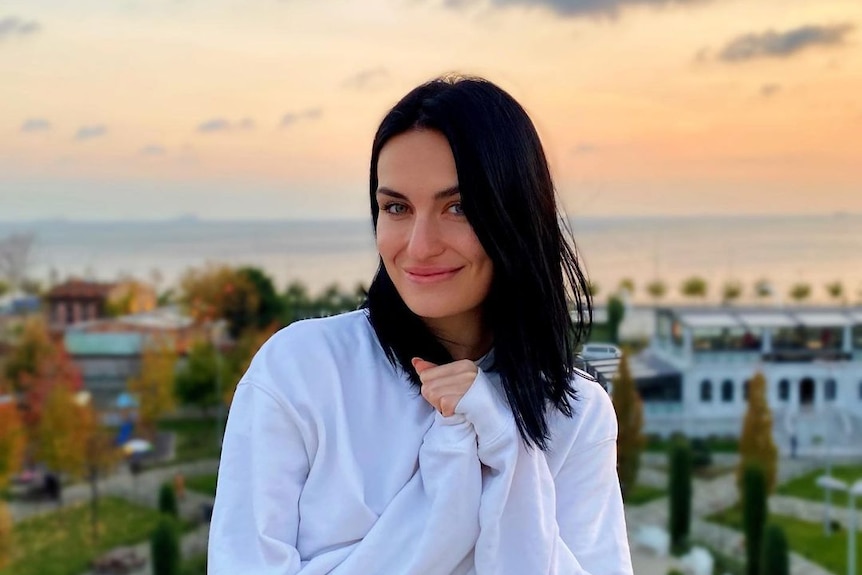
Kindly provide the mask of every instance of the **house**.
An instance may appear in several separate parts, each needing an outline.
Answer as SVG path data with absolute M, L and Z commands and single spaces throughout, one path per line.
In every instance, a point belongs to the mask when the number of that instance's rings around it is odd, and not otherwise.
M 646 432 L 664 435 L 677 431 L 690 436 L 727 435 L 738 436 L 746 409 L 749 381 L 756 372 L 763 372 L 767 383 L 767 399 L 773 415 L 774 435 L 779 448 L 788 450 L 791 437 L 795 437 L 801 449 L 815 449 L 827 445 L 834 451 L 862 452 L 862 307 L 825 308 L 799 307 L 768 308 L 692 307 L 657 308 L 654 335 L 647 349 L 632 360 L 632 370 L 644 403 Z
M 157 301 L 154 289 L 136 280 L 125 280 L 113 283 L 105 283 L 72 279 L 52 288 L 46 296 L 48 304 L 48 322 L 52 330 L 59 331 L 70 325 L 126 313 L 141 313 L 155 309 Z

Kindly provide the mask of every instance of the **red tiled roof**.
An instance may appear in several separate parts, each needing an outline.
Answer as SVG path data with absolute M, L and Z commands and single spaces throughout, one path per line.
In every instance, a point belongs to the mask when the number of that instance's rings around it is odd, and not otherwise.
M 77 280 L 73 279 L 56 286 L 49 291 L 47 296 L 49 299 L 62 298 L 104 298 L 114 286 L 114 284 Z

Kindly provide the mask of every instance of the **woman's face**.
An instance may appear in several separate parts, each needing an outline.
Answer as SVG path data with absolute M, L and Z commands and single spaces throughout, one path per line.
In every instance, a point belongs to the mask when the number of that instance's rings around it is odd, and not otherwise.
M 376 197 L 379 208 L 377 226 L 377 247 L 385 267 L 397 290 L 407 306 L 431 326 L 458 325 L 464 321 L 481 322 L 481 306 L 489 291 L 493 275 L 493 265 L 462 211 L 456 167 L 450 146 L 444 135 L 432 130 L 412 130 L 394 137 L 385 144 L 380 153 L 377 166 L 378 186 Z

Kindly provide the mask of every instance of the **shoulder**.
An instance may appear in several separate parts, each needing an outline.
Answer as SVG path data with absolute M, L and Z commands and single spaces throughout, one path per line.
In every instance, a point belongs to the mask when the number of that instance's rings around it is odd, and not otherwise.
M 596 378 L 587 373 L 576 369 L 571 384 L 576 397 L 569 401 L 572 411 L 572 416 L 568 417 L 555 409 L 552 416 L 552 440 L 555 451 L 561 451 L 566 453 L 585 450 L 591 447 L 607 441 L 615 441 L 617 436 L 617 421 L 615 411 L 610 396 Z
M 297 381 L 316 381 L 333 380 L 327 374 L 337 374 L 345 365 L 372 361 L 382 352 L 363 309 L 329 317 L 297 321 L 280 330 L 265 342 L 255 355 L 243 379 L 277 392 L 286 386 L 295 387 Z

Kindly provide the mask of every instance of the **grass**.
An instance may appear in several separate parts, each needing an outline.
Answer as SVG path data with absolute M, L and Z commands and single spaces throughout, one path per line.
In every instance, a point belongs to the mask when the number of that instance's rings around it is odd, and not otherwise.
M 200 554 L 183 560 L 180 571 L 181 575 L 207 575 L 207 558 L 206 554 Z
M 824 501 L 824 490 L 816 485 L 815 480 L 826 473 L 825 468 L 812 471 L 794 479 L 779 487 L 776 493 L 783 495 L 820 502 Z M 851 485 L 856 479 L 862 479 L 862 464 L 853 466 L 832 466 L 832 476 L 844 481 Z M 848 504 L 848 499 L 846 493 L 833 491 L 831 496 L 833 504 L 845 508 Z
M 631 505 L 635 506 L 644 504 L 659 498 L 664 497 L 668 492 L 664 489 L 638 484 L 636 484 L 634 491 L 627 496 L 626 505 Z
M 167 420 L 159 422 L 158 428 L 163 431 L 173 431 L 176 435 L 176 458 L 168 464 L 172 465 L 179 463 L 219 457 L 219 447 L 216 442 L 216 421 L 214 417 L 206 417 L 204 418 Z
M 787 537 L 790 550 L 795 552 L 818 564 L 833 573 L 847 573 L 847 551 L 848 535 L 846 528 L 828 537 L 824 536 L 822 523 L 817 522 L 813 523 L 779 515 L 770 515 L 769 521 L 778 525 L 784 530 Z M 740 509 L 737 505 L 710 516 L 708 520 L 723 524 L 737 530 L 742 530 L 742 515 Z M 856 573 L 862 573 L 862 554 L 857 553 Z M 856 549 L 862 549 L 862 533 L 856 532 Z
M 707 436 L 703 441 L 708 450 L 714 453 L 738 453 L 739 449 L 738 438 L 719 436 Z M 647 438 L 646 450 L 650 452 L 666 452 L 676 438 L 670 437 L 662 437 L 655 435 L 649 435 Z
M 4 569 L 0 569 L 1 575 L 78 575 L 88 570 L 90 561 L 105 552 L 118 546 L 135 544 L 147 540 L 158 522 L 160 515 L 157 511 L 130 503 L 120 498 L 106 497 L 100 500 L 99 511 L 98 541 L 93 541 L 89 501 L 64 507 L 56 511 L 16 523 L 13 528 L 12 563 Z M 192 526 L 185 524 L 182 529 L 186 530 Z
M 187 489 L 195 491 L 205 495 L 215 496 L 216 488 L 217 474 L 213 474 L 199 475 L 186 478 L 185 483 Z

